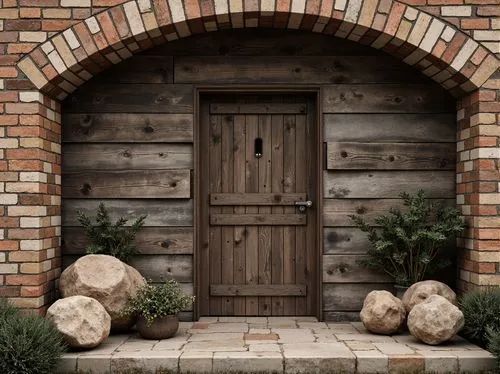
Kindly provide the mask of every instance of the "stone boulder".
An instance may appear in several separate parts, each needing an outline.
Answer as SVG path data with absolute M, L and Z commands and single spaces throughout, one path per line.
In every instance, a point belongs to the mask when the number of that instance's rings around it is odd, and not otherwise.
M 439 295 L 445 298 L 454 305 L 457 305 L 457 297 L 454 291 L 449 287 L 445 284 L 437 281 L 431 280 L 427 280 L 425 281 L 417 282 L 408 288 L 402 297 L 402 301 L 405 307 L 407 312 L 410 312 L 414 306 L 424 301 L 432 295 Z
M 46 317 L 61 333 L 65 341 L 70 347 L 78 349 L 90 349 L 96 347 L 109 336 L 111 324 L 111 318 L 102 305 L 96 300 L 92 298 L 84 296 L 73 296 L 56 301 L 47 311 Z
M 129 298 L 136 296 L 138 288 L 146 282 L 138 271 L 114 257 L 106 255 L 87 255 L 82 257 L 70 266 L 61 274 L 60 281 L 60 290 L 63 297 L 67 297 L 77 295 L 81 295 L 91 297 L 99 301 L 111 317 L 111 329 L 115 331 L 122 331 L 131 327 L 137 319 L 133 317 L 124 317 L 120 316 L 120 311 L 126 304 Z
M 364 301 L 360 316 L 364 326 L 370 332 L 381 334 L 391 334 L 396 332 L 400 329 L 406 318 L 406 312 L 401 300 L 392 295 L 390 292 L 384 291 L 371 291 L 366 297 Z
M 408 316 L 407 322 L 410 333 L 416 338 L 427 344 L 436 345 L 454 338 L 456 334 L 464 325 L 464 315 L 459 309 L 445 298 L 439 295 L 431 295 L 424 301 L 414 306 Z

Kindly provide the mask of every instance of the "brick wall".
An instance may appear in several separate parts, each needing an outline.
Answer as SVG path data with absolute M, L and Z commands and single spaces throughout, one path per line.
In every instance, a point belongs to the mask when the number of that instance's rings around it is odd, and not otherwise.
M 237 0 L 171 0 L 137 0 L 127 9 L 119 7 L 96 18 L 89 18 L 125 1 L 118 0 L 0 0 L 0 296 L 8 296 L 20 307 L 42 311 L 51 300 L 55 282 L 60 271 L 60 106 L 57 100 L 97 72 L 95 65 L 109 66 L 130 55 L 170 39 L 220 27 L 265 26 L 299 28 L 333 34 L 373 46 L 399 57 L 442 84 L 460 98 L 457 103 L 458 132 L 457 201 L 467 219 L 469 227 L 460 244 L 459 286 L 462 290 L 486 284 L 500 284 L 500 235 L 499 152 L 500 74 L 494 72 L 500 56 L 500 0 L 354 0 L 255 0 L 243 2 Z M 80 25 L 56 38 L 46 41 L 75 24 Z M 30 58 L 22 60 L 23 71 L 16 65 L 28 53 Z

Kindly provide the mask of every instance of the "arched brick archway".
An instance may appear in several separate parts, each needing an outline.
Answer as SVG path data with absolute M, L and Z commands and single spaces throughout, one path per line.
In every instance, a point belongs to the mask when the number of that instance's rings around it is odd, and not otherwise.
M 430 77 L 456 96 L 473 91 L 480 87 L 500 65 L 498 59 L 467 35 L 437 18 L 408 5 L 395 1 L 386 2 L 379 4 L 375 1 L 350 0 L 334 1 L 290 0 L 257 0 L 243 4 L 242 0 L 219 0 L 201 1 L 201 7 L 194 1 L 169 0 L 135 0 L 116 6 L 83 21 L 54 36 L 34 50 L 18 64 L 21 69 L 41 91 L 55 98 L 61 99 L 99 72 L 139 52 L 158 44 L 195 34 L 223 29 L 255 27 L 298 29 L 344 38 L 377 48 L 397 57 Z
M 347 39 L 382 50 L 400 59 L 439 83 L 457 98 L 457 159 L 457 202 L 467 220 L 469 229 L 460 241 L 459 286 L 462 290 L 486 284 L 500 284 L 500 229 L 497 206 L 500 202 L 498 187 L 500 177 L 497 166 L 500 151 L 497 146 L 500 106 L 496 95 L 492 97 L 490 88 L 499 88 L 492 79 L 500 64 L 499 60 L 480 44 L 459 30 L 435 17 L 415 8 L 397 1 L 334 0 L 321 2 L 310 0 L 201 0 L 134 0 L 111 8 L 76 24 L 40 45 L 17 64 L 39 91 L 21 93 L 20 100 L 25 103 L 22 112 L 31 114 L 30 118 L 19 118 L 27 125 L 37 126 L 39 141 L 35 146 L 46 177 L 38 176 L 22 192 L 40 193 L 44 197 L 36 201 L 26 200 L 27 208 L 12 209 L 12 215 L 33 215 L 49 221 L 26 240 L 21 240 L 20 249 L 40 252 L 24 261 L 33 267 L 28 276 L 8 276 L 6 284 L 23 286 L 26 290 L 23 301 L 18 304 L 27 308 L 40 309 L 49 302 L 53 282 L 61 270 L 57 254 L 60 241 L 60 100 L 103 70 L 153 46 L 195 34 L 225 29 L 254 27 L 300 29 Z M 26 156 L 19 151 L 20 160 Z

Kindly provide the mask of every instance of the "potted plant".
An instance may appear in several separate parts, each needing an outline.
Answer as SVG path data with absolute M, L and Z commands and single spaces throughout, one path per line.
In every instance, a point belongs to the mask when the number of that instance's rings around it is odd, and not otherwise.
M 194 297 L 183 294 L 178 283 L 174 280 L 165 281 L 163 284 L 155 285 L 149 279 L 146 284 L 139 289 L 135 297 L 129 299 L 128 303 L 122 311 L 124 316 L 134 315 L 138 315 L 137 328 L 138 332 L 143 338 L 156 340 L 165 339 L 173 336 L 177 332 L 179 324 L 178 314 L 187 307 L 194 302 Z
M 125 226 L 128 220 L 122 217 L 118 219 L 115 223 L 112 223 L 109 213 L 103 203 L 100 202 L 94 224 L 91 218 L 87 216 L 81 211 L 77 211 L 78 220 L 85 229 L 88 238 L 91 244 L 86 249 L 86 254 L 103 254 L 113 256 L 127 264 L 131 257 L 140 251 L 133 245 L 136 235 L 143 225 L 147 215 L 139 216 L 132 225 L 128 227 Z
M 442 269 L 450 264 L 450 260 L 437 257 L 439 251 L 451 237 L 464 230 L 464 222 L 458 210 L 453 208 L 444 208 L 438 203 L 428 200 L 423 190 L 419 190 L 416 194 L 412 195 L 405 193 L 400 194 L 405 207 L 403 211 L 391 209 L 388 215 L 381 215 L 375 218 L 375 226 L 371 226 L 359 215 L 351 215 L 350 217 L 361 231 L 368 233 L 368 239 L 372 245 L 368 252 L 369 258 L 358 261 L 363 265 L 382 270 L 394 279 L 397 296 L 412 284 L 420 281 Z

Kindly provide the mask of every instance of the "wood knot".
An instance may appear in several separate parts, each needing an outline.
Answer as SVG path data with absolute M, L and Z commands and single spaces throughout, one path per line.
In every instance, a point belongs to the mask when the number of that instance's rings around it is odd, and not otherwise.
M 88 195 L 90 192 L 92 188 L 91 188 L 90 184 L 86 183 L 84 183 L 80 189 L 80 192 L 84 195 Z
M 146 133 L 152 133 L 154 132 L 154 128 L 149 124 L 147 125 L 143 128 L 143 131 Z
M 276 193 L 273 198 L 275 202 L 281 202 L 282 198 L 282 196 L 277 194 Z
M 341 153 L 341 157 L 344 158 L 345 158 L 349 155 L 348 154 L 346 151 L 342 151 Z
M 122 157 L 129 158 L 131 157 L 131 152 L 127 149 L 128 150 L 124 150 L 122 154 L 124 156 Z
M 388 159 L 391 163 L 392 162 L 395 160 L 395 157 L 392 155 L 390 155 Z
M 177 187 L 177 183 L 178 182 L 174 181 L 170 183 L 170 186 L 173 188 Z
M 166 240 L 162 242 L 161 243 L 161 247 L 165 248 L 169 248 L 170 244 L 171 243 L 167 240 Z
M 356 213 L 361 215 L 362 214 L 366 213 L 367 209 L 365 207 L 361 206 L 356 208 Z
M 80 125 L 85 128 L 90 127 L 92 124 L 92 118 L 91 116 L 87 114 L 88 115 L 83 116 L 83 118 L 81 118 Z

